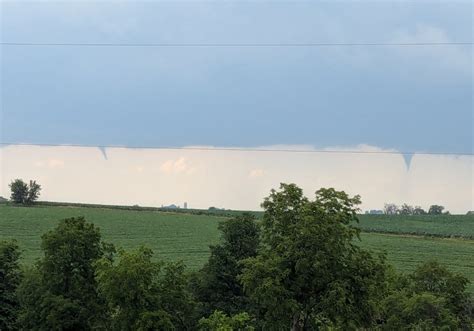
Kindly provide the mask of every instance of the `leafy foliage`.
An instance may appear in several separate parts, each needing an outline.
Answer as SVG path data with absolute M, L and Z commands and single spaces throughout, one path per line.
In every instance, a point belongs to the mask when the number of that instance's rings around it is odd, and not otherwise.
M 244 293 L 243 288 L 238 279 L 238 275 L 242 273 L 242 266 L 240 262 L 245 259 L 256 255 L 259 244 L 259 228 L 254 217 L 250 214 L 244 214 L 220 223 L 219 228 L 222 234 L 222 240 L 221 244 L 215 246 L 211 246 L 211 254 L 208 262 L 198 274 L 193 287 L 196 295 L 201 304 L 201 314 L 207 316 L 216 309 L 228 314 L 235 314 L 241 311 L 247 311 L 251 309 L 249 299 Z
M 16 295 L 16 291 L 21 281 L 21 273 L 19 263 L 20 254 L 18 244 L 14 241 L 1 241 L 0 244 L 0 330 L 11 330 L 15 329 L 19 306 L 19 303 Z
M 99 283 L 99 290 L 107 305 L 111 322 L 112 329 L 117 330 L 183 330 L 190 329 L 193 324 L 194 303 L 187 290 L 187 280 L 182 263 L 175 263 L 165 264 L 152 262 L 152 250 L 143 247 L 134 252 L 119 251 L 119 261 L 115 264 L 111 259 L 103 258 L 97 264 L 97 279 Z
M 33 204 L 38 198 L 41 190 L 41 186 L 34 181 L 30 180 L 29 184 L 25 183 L 22 179 L 16 179 L 9 185 L 11 190 L 11 199 L 14 203 L 28 205 Z
M 393 288 L 389 295 L 382 301 L 383 311 L 382 324 L 383 328 L 388 330 L 399 329 L 420 329 L 424 330 L 439 329 L 457 329 L 470 330 L 472 326 L 473 310 L 472 300 L 466 292 L 467 279 L 461 275 L 452 273 L 432 260 L 420 266 L 411 274 L 407 276 L 400 276 L 392 283 Z
M 287 329 L 298 330 L 327 327 L 353 328 L 370 326 L 377 312 L 376 301 L 384 292 L 385 263 L 382 258 L 374 257 L 354 244 L 353 240 L 358 237 L 358 230 L 351 225 L 357 221 L 357 206 L 360 202 L 359 196 L 349 197 L 346 193 L 330 189 L 317 190 L 315 201 L 311 201 L 304 197 L 301 189 L 293 184 L 282 184 L 279 192 L 273 190 L 262 206 L 265 210 L 262 227 L 263 235 L 263 247 L 258 256 L 245 261 L 245 269 L 241 278 L 246 290 L 259 307 L 258 317 L 264 329 Z
M 20 179 L 16 179 L 16 180 L 9 184 L 9 186 L 11 190 L 11 196 L 10 198 L 14 203 L 21 204 L 25 203 L 28 193 L 28 185 L 24 181 Z
M 54 230 L 48 232 L 42 236 L 42 248 L 44 256 L 35 269 L 30 271 L 25 281 L 22 285 L 19 297 L 22 304 L 22 311 L 20 322 L 23 328 L 34 329 L 48 328 L 54 330 L 62 329 L 67 330 L 88 329 L 103 319 L 103 304 L 98 297 L 95 276 L 94 263 L 104 256 L 112 254 L 113 247 L 102 242 L 99 230 L 92 224 L 87 223 L 83 217 L 66 219 L 60 222 Z M 67 325 L 63 325 L 62 321 L 67 321 Z
M 250 325 L 251 319 L 248 313 L 240 313 L 233 316 L 228 316 L 224 313 L 220 311 L 216 310 L 207 318 L 202 318 L 199 322 L 199 330 L 204 331 L 252 331 L 256 329 Z
M 444 206 L 438 205 L 431 205 L 429 209 L 428 214 L 433 215 L 439 215 L 443 214 Z

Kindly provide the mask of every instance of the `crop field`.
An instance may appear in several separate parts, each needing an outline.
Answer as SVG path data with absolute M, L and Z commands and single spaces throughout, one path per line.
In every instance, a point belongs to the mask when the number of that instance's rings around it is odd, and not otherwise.
M 434 216 L 430 215 L 416 216 L 409 216 L 371 215 L 360 215 L 359 227 L 365 231 L 369 232 L 398 233 L 421 235 L 426 235 L 438 237 L 460 237 L 470 239 L 474 239 L 474 215 L 444 215 Z
M 121 209 L 55 206 L 41 206 L 29 208 L 0 205 L 0 240 L 15 238 L 23 251 L 23 262 L 27 264 L 32 263 L 41 255 L 40 246 L 42 234 L 56 226 L 58 220 L 70 217 L 83 216 L 100 228 L 104 239 L 122 248 L 129 249 L 144 245 L 153 249 L 157 258 L 167 260 L 183 260 L 190 269 L 197 269 L 206 262 L 209 252 L 209 245 L 219 242 L 219 232 L 216 225 L 226 217 L 211 215 L 202 215 L 144 210 L 125 210 Z M 360 246 L 379 252 L 386 252 L 388 259 L 399 271 L 411 271 L 419 264 L 431 259 L 436 259 L 454 271 L 462 273 L 471 280 L 470 291 L 474 293 L 474 239 L 474 220 L 472 216 L 439 216 L 409 217 L 369 216 L 363 215 L 359 227 L 368 231 L 361 234 Z M 465 238 L 449 238 L 451 235 Z M 426 234 L 430 236 L 412 235 L 412 234 Z
M 217 242 L 219 237 L 217 226 L 218 222 L 224 219 L 220 217 L 168 213 L 148 211 L 128 211 L 111 209 L 64 207 L 37 207 L 31 208 L 0 206 L 0 239 L 15 238 L 23 250 L 23 256 L 25 263 L 30 263 L 40 256 L 41 235 L 56 226 L 58 221 L 65 218 L 83 216 L 100 228 L 103 238 L 119 247 L 126 249 L 134 248 L 140 245 L 145 245 L 153 249 L 156 257 L 171 260 L 182 260 L 191 268 L 199 267 L 207 260 L 209 252 L 209 245 Z
M 470 279 L 471 283 L 469 287 L 470 292 L 474 293 L 474 258 L 474 240 L 470 240 L 454 238 L 438 238 L 377 233 L 362 233 L 360 245 L 375 252 L 385 252 L 389 261 L 395 266 L 398 271 L 412 271 L 421 263 L 432 260 L 436 260 L 446 266 L 452 271 L 458 272 Z

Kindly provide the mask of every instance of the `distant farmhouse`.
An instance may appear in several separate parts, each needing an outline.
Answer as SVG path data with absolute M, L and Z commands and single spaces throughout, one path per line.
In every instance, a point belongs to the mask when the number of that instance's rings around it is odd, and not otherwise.
M 180 209 L 182 208 L 178 205 L 173 204 L 166 206 L 164 206 L 162 204 L 161 208 L 164 209 Z M 184 208 L 182 209 L 187 209 L 188 207 L 188 206 L 187 202 L 184 202 Z
M 180 209 L 180 207 L 174 204 L 170 204 L 172 205 L 164 206 L 162 204 L 161 208 L 164 209 Z
M 370 215 L 381 215 L 385 213 L 381 210 L 369 210 L 371 211 L 366 211 L 365 214 Z

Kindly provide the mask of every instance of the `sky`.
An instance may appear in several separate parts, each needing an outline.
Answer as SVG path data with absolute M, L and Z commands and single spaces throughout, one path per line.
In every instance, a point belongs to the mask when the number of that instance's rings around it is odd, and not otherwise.
M 473 153 L 472 46 L 378 47 L 179 47 L 158 48 L 37 47 L 2 46 L 2 85 L 3 141 L 10 142 L 31 142 L 147 146 L 213 145 L 246 147 L 281 144 L 307 144 L 315 146 L 367 144 L 407 151 L 452 152 Z M 92 43 L 197 43 L 414 42 L 473 42 L 472 1 L 466 1 L 365 1 L 337 2 L 306 1 L 302 2 L 250 1 L 138 1 L 128 2 L 106 1 L 57 2 L 47 1 L 3 1 L 1 42 Z
M 286 163 L 264 153 L 232 155 L 227 152 L 215 155 L 228 171 L 254 171 L 268 177 L 266 183 L 238 191 L 250 193 L 221 194 L 225 186 L 200 196 L 198 192 L 186 198 L 204 206 L 211 203 L 239 207 L 257 207 L 263 194 L 299 169 L 303 177 L 297 178 L 305 188 L 332 182 L 323 178 L 337 177 L 335 184 L 356 191 L 369 192 L 364 183 L 376 181 L 375 173 L 399 179 L 396 186 L 409 185 L 405 172 L 410 174 L 410 184 L 429 173 L 445 179 L 455 176 L 464 184 L 456 196 L 459 204 L 454 204 L 459 211 L 470 208 L 474 199 L 472 180 L 474 168 L 472 157 L 449 157 L 452 162 L 441 163 L 419 153 L 473 153 L 473 45 L 451 45 L 447 46 L 265 47 L 41 47 L 1 46 L 0 135 L 2 143 L 31 143 L 130 146 L 186 146 L 195 145 L 250 148 L 284 146 L 313 149 L 336 148 L 345 149 L 370 148 L 416 153 L 392 173 L 381 162 L 376 170 L 370 162 L 358 170 L 359 184 L 349 182 L 354 176 L 352 167 L 333 173 L 338 161 L 322 155 L 308 163 L 308 168 L 300 169 L 299 157 L 278 155 L 289 163 L 276 172 L 257 166 L 249 170 L 242 165 L 257 157 L 265 165 Z M 473 2 L 467 1 L 261 1 L 62 1 L 1 1 L 1 42 L 58 43 L 374 43 L 473 42 Z M 23 155 L 24 147 L 10 147 L 2 153 L 2 189 L 4 193 Z M 45 147 L 46 157 L 38 157 L 19 174 L 26 177 L 45 176 L 49 168 L 36 166 L 54 159 L 71 166 L 61 147 L 55 156 Z M 381 207 L 382 200 L 424 200 L 420 191 L 392 193 L 378 185 L 378 196 L 367 199 L 367 206 Z M 83 157 L 77 163 L 85 167 L 87 162 L 107 162 L 107 169 L 126 169 L 129 159 L 119 162 L 110 155 L 87 156 L 83 149 L 69 149 Z M 176 162 L 189 157 L 186 153 L 169 157 L 166 151 L 155 151 L 157 164 L 152 165 L 133 159 L 138 167 L 159 169 L 164 161 Z M 185 199 L 176 192 L 167 197 L 157 193 L 153 201 L 144 194 L 135 199 L 140 203 L 178 202 Z M 134 158 L 147 158 L 144 150 L 120 150 Z M 59 187 L 45 196 L 57 199 L 66 192 Z M 444 195 L 435 195 L 440 200 L 451 201 L 454 193 L 446 189 Z M 106 198 L 102 195 L 90 202 L 119 201 L 117 197 Z M 347 162 L 358 164 L 354 155 L 347 155 Z M 202 162 L 208 165 L 208 154 L 201 153 Z M 192 179 L 212 181 L 208 171 L 206 176 Z M 326 168 L 318 168 L 328 160 L 335 162 Z M 79 200 L 88 198 L 85 190 L 80 197 L 70 197 Z M 230 197 L 248 201 L 231 203 Z M 233 164 L 225 163 L 229 158 L 236 159 Z M 458 166 L 470 170 L 459 173 Z M 172 182 L 159 187 L 171 188 Z

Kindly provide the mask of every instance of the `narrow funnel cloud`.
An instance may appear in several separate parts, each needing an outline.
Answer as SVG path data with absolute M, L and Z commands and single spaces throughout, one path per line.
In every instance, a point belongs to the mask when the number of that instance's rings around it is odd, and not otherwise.
M 105 147 L 98 147 L 102 154 L 105 160 L 108 160 L 107 152 Z
M 414 155 L 413 153 L 403 153 L 402 155 L 404 159 L 407 170 L 408 171 L 410 170 L 411 162 Z

